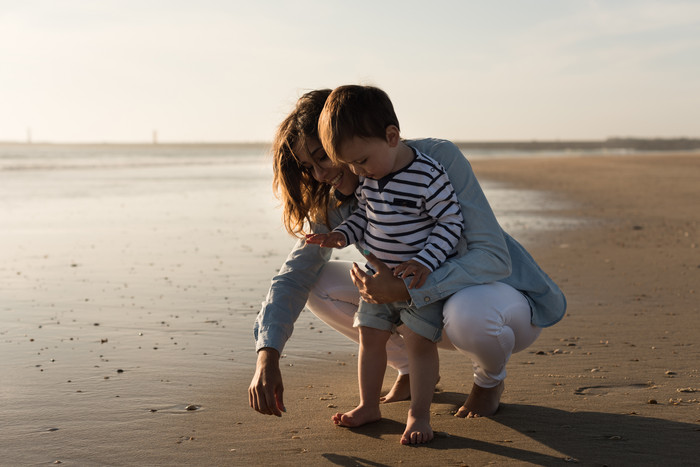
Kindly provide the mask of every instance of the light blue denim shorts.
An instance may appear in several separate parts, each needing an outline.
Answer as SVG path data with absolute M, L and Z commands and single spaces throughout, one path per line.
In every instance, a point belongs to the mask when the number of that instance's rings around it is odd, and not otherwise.
M 443 323 L 443 311 L 444 299 L 424 306 L 419 309 L 409 305 L 405 302 L 397 302 L 386 304 L 372 304 L 361 300 L 354 318 L 353 327 L 364 326 L 387 331 L 396 332 L 396 328 L 403 323 L 414 332 L 433 342 L 439 342 L 441 339 Z

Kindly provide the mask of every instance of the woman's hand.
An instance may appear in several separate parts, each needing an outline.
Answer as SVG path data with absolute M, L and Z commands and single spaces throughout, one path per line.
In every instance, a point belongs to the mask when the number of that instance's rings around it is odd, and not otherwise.
M 402 279 L 395 277 L 391 269 L 378 259 L 372 254 L 367 254 L 366 258 L 376 271 L 375 275 L 371 276 L 364 272 L 360 266 L 354 263 L 351 272 L 351 276 L 354 283 L 358 289 L 363 300 L 369 303 L 381 304 L 399 301 L 409 301 L 411 298 L 405 285 Z
M 249 387 L 249 403 L 251 408 L 263 414 L 272 415 L 281 417 L 282 412 L 287 412 L 283 402 L 283 391 L 284 391 L 279 363 L 280 356 L 277 350 L 270 348 L 264 348 L 259 350 L 255 373 Z

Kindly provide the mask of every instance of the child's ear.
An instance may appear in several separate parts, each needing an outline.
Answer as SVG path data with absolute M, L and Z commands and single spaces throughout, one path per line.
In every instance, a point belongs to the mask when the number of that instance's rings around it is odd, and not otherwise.
M 396 147 L 400 141 L 400 133 L 399 128 L 394 125 L 389 125 L 386 129 L 386 140 L 390 147 Z

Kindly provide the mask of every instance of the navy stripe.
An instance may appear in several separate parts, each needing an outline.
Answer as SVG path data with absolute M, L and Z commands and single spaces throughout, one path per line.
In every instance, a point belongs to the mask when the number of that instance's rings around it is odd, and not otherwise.
M 374 244 L 370 242 L 366 242 L 369 247 L 375 252 L 382 253 L 388 253 L 395 254 L 396 250 L 391 249 L 387 249 L 381 248 Z M 414 249 L 412 250 L 406 250 L 405 253 L 409 254 L 412 256 L 416 255 L 421 250 Z M 404 261 L 400 261 L 398 262 L 402 262 Z
M 448 257 L 453 256 L 463 228 L 461 221 L 461 210 L 448 178 L 439 164 L 418 152 L 416 158 L 409 166 L 378 181 L 362 178 L 361 184 L 356 193 L 360 202 L 359 212 L 365 214 L 348 218 L 338 229 L 351 232 L 364 239 L 361 246 L 369 249 L 391 267 L 414 257 L 434 270 Z

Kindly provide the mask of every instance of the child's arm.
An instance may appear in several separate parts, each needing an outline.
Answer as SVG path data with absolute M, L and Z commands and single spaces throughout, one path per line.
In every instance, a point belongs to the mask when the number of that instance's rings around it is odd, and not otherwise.
M 330 233 L 322 234 L 307 234 L 305 239 L 307 243 L 320 245 L 321 247 L 338 248 L 344 248 L 345 246 L 355 244 L 362 239 L 367 225 L 366 210 L 366 201 L 364 197 L 360 186 L 356 191 L 356 195 L 358 199 L 358 205 L 351 215 L 347 218 Z
M 329 233 L 307 234 L 305 238 L 306 242 L 310 244 L 317 244 L 322 247 L 335 248 L 343 248 L 347 245 L 347 241 L 343 233 L 334 231 Z
M 427 190 L 425 208 L 428 215 L 436 221 L 436 223 L 423 248 L 413 259 L 427 266 L 431 272 L 439 267 L 456 247 L 463 229 L 464 221 L 459 203 L 449 179 L 440 165 L 439 175 L 433 179 Z
M 422 287 L 431 271 L 428 267 L 413 259 L 400 264 L 393 269 L 394 277 L 405 278 L 413 276 L 408 286 L 409 289 L 418 288 Z

